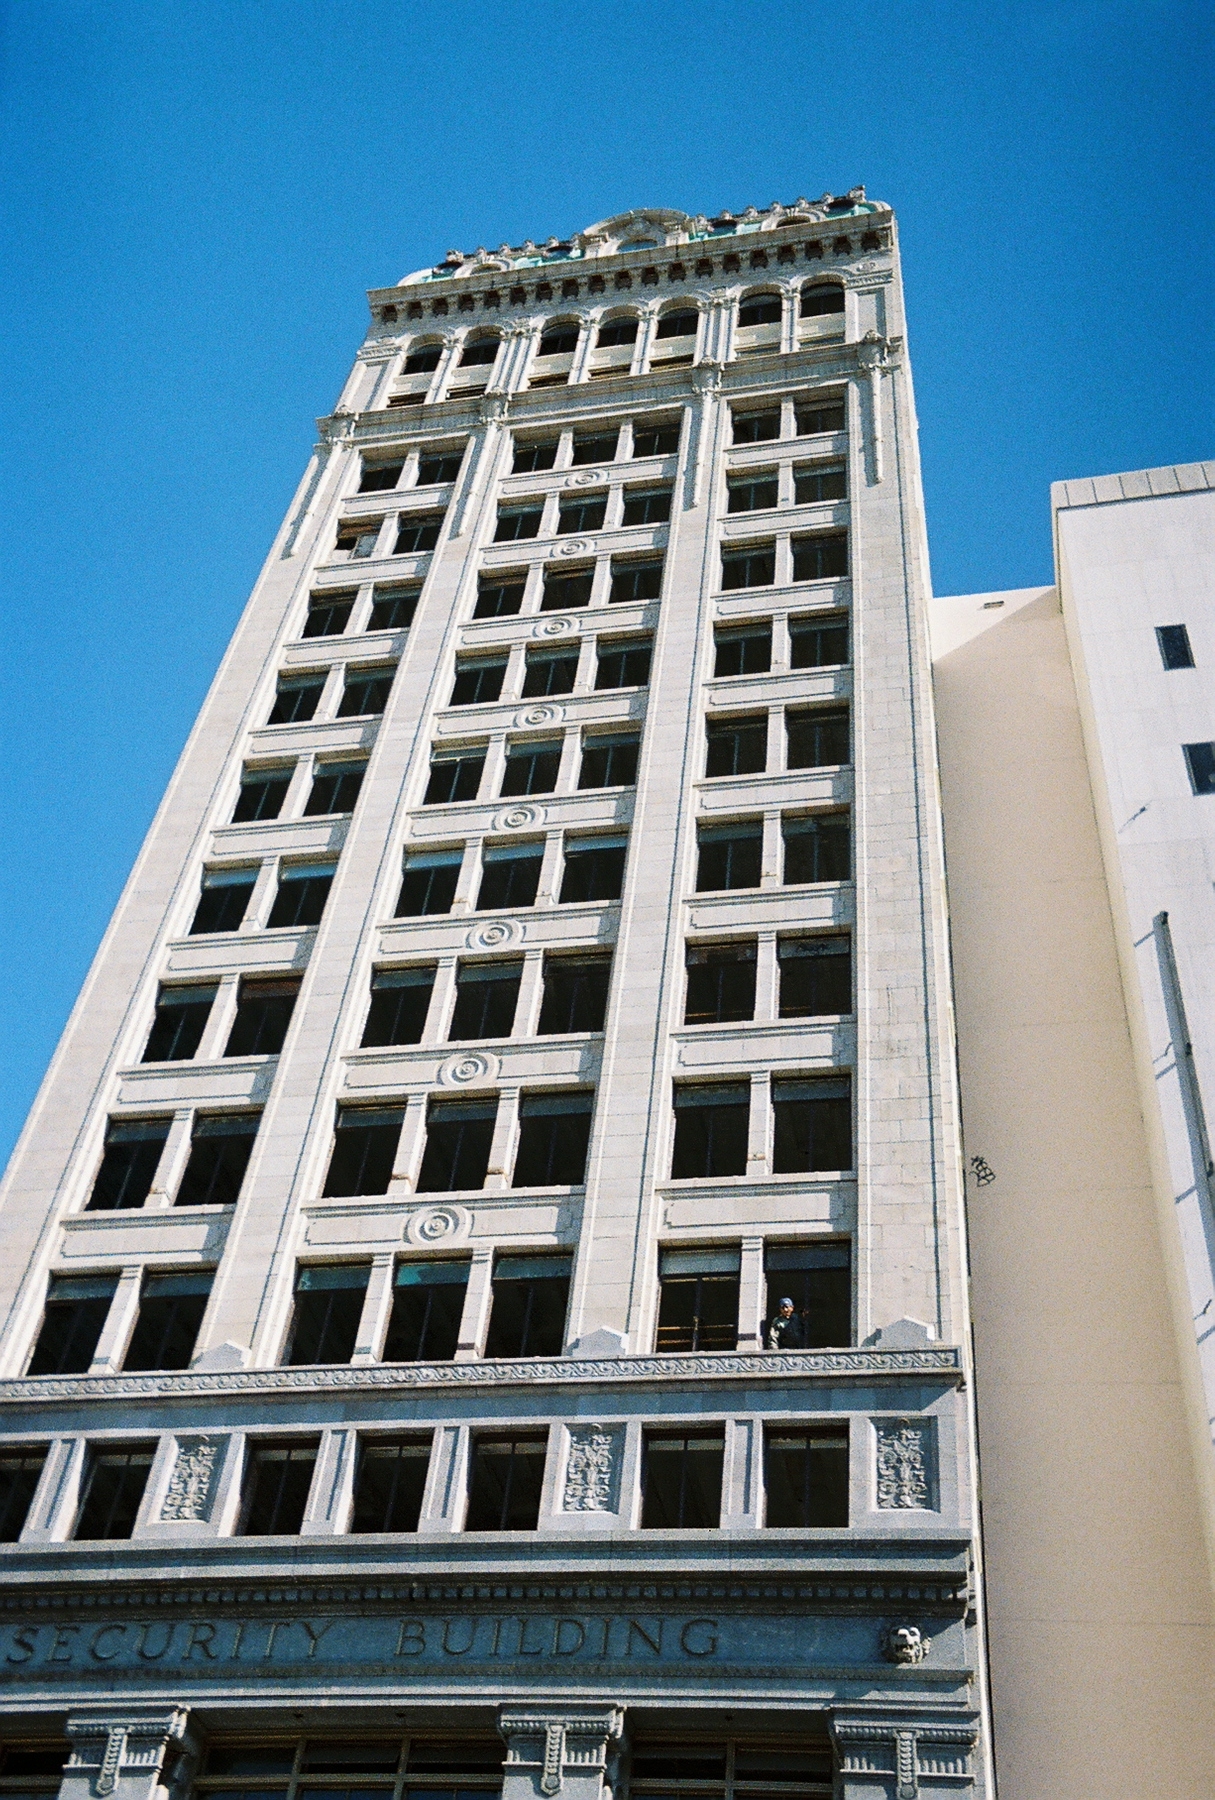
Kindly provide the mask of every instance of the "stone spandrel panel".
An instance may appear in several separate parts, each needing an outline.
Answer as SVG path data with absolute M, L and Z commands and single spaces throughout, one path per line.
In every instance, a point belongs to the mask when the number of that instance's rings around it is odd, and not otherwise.
M 223 1440 L 218 1437 L 178 1441 L 174 1462 L 159 1514 L 160 1521 L 166 1523 L 204 1523 L 209 1520 L 215 1497 L 224 1448 Z
M 592 1425 L 570 1427 L 561 1506 L 565 1513 L 619 1512 L 620 1478 L 624 1444 L 624 1427 L 606 1427 Z
M 877 1421 L 874 1425 L 876 1504 L 879 1510 L 934 1510 L 937 1505 L 937 1464 L 935 1420 L 921 1416 Z

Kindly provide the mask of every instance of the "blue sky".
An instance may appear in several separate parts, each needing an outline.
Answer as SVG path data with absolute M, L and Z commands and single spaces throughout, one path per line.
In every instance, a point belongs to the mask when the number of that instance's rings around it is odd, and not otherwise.
M 1048 482 L 1212 454 L 1212 38 L 1208 6 L 1188 3 L 862 4 L 849 0 L 569 3 L 258 0 L 256 5 L 9 0 L 3 16 L 3 305 L 5 542 L 5 845 L 0 904 L 1 1157 L 17 1132 L 203 694 L 365 327 L 364 291 L 461 248 L 563 234 L 633 204 L 730 211 L 863 183 L 899 216 L 935 582 L 942 594 L 1049 581 Z

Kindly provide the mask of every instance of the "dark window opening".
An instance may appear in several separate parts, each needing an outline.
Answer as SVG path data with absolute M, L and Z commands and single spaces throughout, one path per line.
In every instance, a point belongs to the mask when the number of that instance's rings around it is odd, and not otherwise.
M 393 554 L 398 556 L 432 551 L 436 545 L 444 518 L 444 514 L 422 515 L 405 515 L 400 516 Z
M 559 440 L 554 439 L 528 442 L 515 442 L 512 471 L 516 474 L 551 470 L 555 464 Z
M 395 917 L 412 917 L 448 914 L 451 909 L 463 860 L 463 850 L 459 849 L 406 855 L 402 882 L 395 913 Z
M 625 490 L 622 521 L 623 526 L 634 526 L 667 522 L 671 515 L 672 491 L 669 487 L 645 491 Z
M 317 765 L 304 811 L 304 816 L 349 814 L 353 812 L 366 770 L 366 763 L 345 762 L 332 765 Z
M 465 344 L 459 362 L 460 367 L 492 365 L 496 360 L 501 340 L 495 337 L 474 340 Z
M 717 678 L 741 676 L 769 672 L 771 665 L 772 631 L 770 621 L 759 625 L 751 625 L 719 630 L 715 635 L 715 659 L 714 674 Z
M 151 1188 L 169 1130 L 168 1119 L 123 1122 L 111 1121 L 107 1129 L 102 1161 L 93 1185 L 86 1209 L 92 1211 L 130 1209 L 143 1206 Z
M 659 559 L 646 561 L 621 561 L 612 563 L 609 602 L 615 604 L 660 599 L 663 579 L 663 561 Z
M 784 863 L 784 885 L 848 880 L 850 876 L 850 822 L 848 813 L 830 813 L 797 818 L 786 818 L 783 823 Z
M 737 1249 L 660 1250 L 659 1260 L 660 1300 L 655 1348 L 660 1352 L 730 1351 L 736 1348 L 739 1294 L 739 1253 Z
M 331 1158 L 323 1191 L 324 1197 L 347 1197 L 387 1193 L 390 1182 L 404 1115 L 403 1108 L 377 1109 L 353 1107 L 339 1110 Z
M 419 456 L 417 484 L 420 487 L 450 483 L 458 478 L 463 459 L 463 449 L 436 452 Z
M 186 1369 L 190 1363 L 212 1285 L 213 1270 L 144 1275 L 138 1316 L 123 1364 L 123 1372 Z
M 555 787 L 561 760 L 561 741 L 546 740 L 541 743 L 509 746 L 507 754 L 501 790 L 502 797 L 512 797 L 552 793 Z
M 606 510 L 607 498 L 605 494 L 592 495 L 560 501 L 557 528 L 557 534 L 579 533 L 598 530 L 603 527 Z
M 598 1032 L 603 1030 L 611 971 L 611 955 L 607 954 L 586 957 L 546 956 L 544 966 L 544 988 L 538 1028 L 538 1035 L 550 1035 L 574 1032 Z
M 489 1099 L 473 1101 L 432 1101 L 429 1111 L 425 1149 L 418 1182 L 417 1192 L 445 1192 L 482 1189 L 485 1181 L 497 1112 L 497 1097 L 492 1095 Z
M 262 773 L 247 772 L 242 781 L 231 823 L 239 823 L 275 819 L 279 816 L 290 785 L 291 770 Z
M 466 1528 L 471 1531 L 535 1530 L 538 1524 L 547 1442 L 546 1436 L 536 1434 L 495 1435 L 474 1437 Z
M 639 735 L 593 737 L 584 740 L 579 779 L 579 789 L 590 789 L 635 785 L 640 743 Z
M 482 853 L 482 870 L 476 910 L 484 911 L 510 907 L 531 907 L 535 902 L 543 860 L 543 845 L 537 842 L 514 846 L 486 846 Z
M 846 498 L 846 477 L 844 467 L 840 466 L 799 468 L 794 470 L 795 500 L 797 504 L 807 504 Z
M 698 892 L 760 887 L 762 867 L 762 822 L 702 828 L 698 838 L 698 865 L 696 886 Z
M 782 302 L 780 296 L 768 294 L 754 297 L 743 301 L 739 308 L 738 323 L 741 330 L 763 325 L 780 324 L 782 316 Z
M 268 929 L 283 927 L 312 927 L 321 919 L 334 876 L 334 869 L 309 867 L 293 868 L 280 868 L 277 893 L 267 922 Z
M 766 1255 L 765 1343 L 769 1350 L 838 1347 L 852 1344 L 851 1247 L 846 1243 L 769 1246 Z
M 779 406 L 768 409 L 732 413 L 732 441 L 735 445 L 776 440 L 780 437 L 781 413 Z
M 722 1431 L 698 1431 L 694 1433 L 670 1432 L 645 1432 L 642 1475 L 643 1496 L 641 1524 L 644 1529 L 716 1529 L 720 1524 L 724 1439 Z
M 342 634 L 347 627 L 357 595 L 351 592 L 320 592 L 309 595 L 308 611 L 302 634 L 305 639 Z
M 1192 789 L 1195 795 L 1215 794 L 1215 742 L 1185 744 L 1183 748 Z
M 406 629 L 412 625 L 420 595 L 420 588 L 376 588 L 373 592 L 373 602 L 368 625 L 369 631 Z
M 560 1356 L 563 1347 L 571 1265 L 570 1256 L 519 1256 L 499 1256 L 494 1271 L 491 1316 L 485 1351 L 487 1359 Z
M 844 401 L 840 400 L 816 401 L 795 405 L 795 428 L 797 437 L 843 432 L 846 428 Z
M 712 1179 L 746 1175 L 751 1088 L 746 1082 L 716 1084 L 691 1084 L 675 1088 L 675 1127 L 671 1179 Z
M 596 348 L 603 348 L 630 345 L 636 341 L 639 321 L 635 316 L 608 321 L 600 326 L 596 338 Z
M 577 349 L 581 328 L 575 323 L 560 322 L 546 329 L 541 337 L 537 352 L 538 357 L 572 354 Z
M 680 426 L 677 422 L 652 426 L 634 424 L 632 456 L 637 458 L 675 454 L 679 449 Z M 660 323 L 659 336 L 663 336 Z
M 743 550 L 722 552 L 722 588 L 727 591 L 773 585 L 775 581 L 775 548 L 772 543 Z
M 438 367 L 442 353 L 442 346 L 438 344 L 423 345 L 408 354 L 403 365 L 403 374 L 407 375 L 426 372 L 432 372 Z
M 448 804 L 477 799 L 485 760 L 485 751 L 479 750 L 458 756 L 439 758 L 431 764 L 426 792 L 423 805 Z
M 239 1196 L 260 1122 L 261 1113 L 252 1112 L 194 1118 L 190 1155 L 175 1200 L 176 1206 L 235 1205 Z
M 734 776 L 764 772 L 767 758 L 768 721 L 766 713 L 742 718 L 708 721 L 706 728 L 707 746 L 706 777 Z
M 347 670 L 343 692 L 337 713 L 338 718 L 383 714 L 395 675 L 395 669 L 368 671 Z
M 47 1454 L 44 1448 L 17 1450 L 0 1455 L 0 1542 L 17 1542 L 24 1527 Z M 22 1771 L 10 1767 L 13 1759 L 10 1752 L 3 1765 L 3 1773 L 11 1777 Z M 20 1800 L 32 1800 L 32 1796 L 23 1795 Z
M 293 1441 L 269 1440 L 249 1444 L 238 1534 L 259 1536 L 298 1535 L 303 1522 L 319 1447 L 319 1439 Z
M 197 1052 L 216 994 L 215 987 L 196 988 L 170 987 L 160 989 L 153 1022 L 142 1058 L 143 1063 L 191 1060 Z
M 204 875 L 199 902 L 190 927 L 190 936 L 237 931 L 243 921 L 254 889 L 256 878 L 255 872 L 242 869 L 231 874 L 213 873 Z
M 649 679 L 652 649 L 651 639 L 641 639 L 625 642 L 606 643 L 601 640 L 597 647 L 596 691 L 646 685 Z
M 687 976 L 685 1024 L 736 1022 L 754 1018 L 756 987 L 756 945 L 753 939 L 722 944 L 688 947 L 686 954 Z
M 542 589 L 541 611 L 570 610 L 585 607 L 590 603 L 594 572 L 592 567 L 560 575 L 545 573 Z
M 560 903 L 619 900 L 621 894 L 627 845 L 626 841 L 566 839 L 562 882 L 559 899 Z
M 845 665 L 849 660 L 849 630 L 847 620 L 835 617 L 819 623 L 802 620 L 790 621 L 791 664 L 793 668 Z
M 117 1276 L 51 1277 L 40 1332 L 26 1373 L 31 1376 L 76 1374 L 88 1372 L 117 1287 Z
M 359 492 L 363 493 L 392 490 L 396 487 L 404 468 L 404 460 L 384 462 L 369 462 L 364 458 Z
M 851 759 L 848 707 L 786 713 L 787 747 L 787 765 L 790 770 L 842 765 L 847 765 Z
M 779 487 L 777 473 L 771 469 L 729 478 L 727 486 L 729 514 L 776 508 L 779 502 Z
M 820 1077 L 807 1080 L 785 1079 L 772 1081 L 774 1125 L 773 1165 L 774 1173 L 845 1171 L 853 1168 L 851 1089 L 849 1078 Z
M 430 1443 L 427 1439 L 408 1438 L 392 1439 L 361 1439 L 354 1484 L 353 1507 L 349 1529 L 353 1533 L 401 1533 L 417 1531 L 429 1463 Z
M 450 1041 L 468 1041 L 490 1038 L 509 1037 L 513 1026 L 523 966 L 521 961 L 463 963 L 458 968 L 455 1001 L 448 1037 Z
M 149 1445 L 100 1447 L 89 1445 L 73 1538 L 80 1540 L 117 1540 L 131 1537 L 153 1460 L 153 1447 Z
M 372 976 L 370 1005 L 360 1047 L 379 1047 L 420 1043 L 427 1016 L 435 977 L 434 965 L 376 971 Z
M 778 947 L 780 986 L 780 1017 L 803 1017 L 849 1013 L 853 1010 L 850 938 L 845 937 L 780 938 Z
M 764 1457 L 765 1485 L 765 1525 L 770 1528 L 789 1527 L 806 1529 L 848 1526 L 848 1470 L 849 1452 L 847 1428 L 825 1428 L 795 1431 L 770 1426 L 765 1430 Z
M 537 1186 L 578 1186 L 584 1181 L 594 1095 L 584 1092 L 523 1095 L 521 1100 L 519 1137 L 513 1176 L 514 1188 Z
M 579 661 L 578 652 L 547 654 L 541 653 L 527 653 L 522 698 L 540 698 L 573 692 Z
M 512 577 L 504 580 L 485 580 L 480 583 L 473 615 L 476 619 L 515 616 L 521 611 L 525 591 L 525 577 Z
M 293 1314 L 284 1364 L 294 1366 L 349 1363 L 355 1349 L 369 1276 L 367 1263 L 301 1267 L 297 1273 Z
M 590 435 L 574 433 L 571 462 L 573 466 L 585 466 L 600 462 L 611 462 L 615 460 L 619 435 L 618 429 Z
M 835 283 L 811 286 L 803 289 L 800 301 L 800 317 L 810 317 L 844 313 L 845 308 L 844 289 Z
M 536 538 L 539 532 L 544 506 L 529 505 L 527 506 L 501 507 L 498 514 L 494 542 L 509 542 L 522 541 Z
M 240 987 L 237 1011 L 224 1052 L 225 1057 L 280 1054 L 300 987 L 300 978 L 244 979 Z
M 792 540 L 794 582 L 846 577 L 849 571 L 847 535 L 839 532 Z
M 699 315 L 696 310 L 672 310 L 661 315 L 658 321 L 655 335 L 657 339 L 681 338 L 695 335 L 698 329 Z
M 385 1362 L 450 1361 L 456 1353 L 469 1273 L 468 1262 L 438 1261 L 429 1263 L 401 1262 L 396 1269 L 393 1302 L 382 1358 Z
M 284 683 L 278 688 L 273 706 L 267 720 L 267 726 L 308 722 L 313 718 L 324 688 L 324 678 L 318 680 Z
M 353 522 L 338 526 L 334 552 L 345 554 L 352 560 L 368 559 L 374 555 L 378 542 L 383 519 L 363 523 Z

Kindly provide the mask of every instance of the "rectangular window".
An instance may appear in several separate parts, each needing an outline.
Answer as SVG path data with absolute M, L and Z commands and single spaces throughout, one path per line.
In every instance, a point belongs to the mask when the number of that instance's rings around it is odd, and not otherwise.
M 459 706 L 494 703 L 499 699 L 508 662 L 505 656 L 457 662 L 452 692 L 449 702 L 450 706 Z
M 603 1030 L 611 971 L 611 954 L 580 957 L 547 955 L 544 964 L 544 988 L 538 1028 L 539 1036 L 579 1032 L 598 1032 Z
M 204 872 L 199 902 L 188 935 L 200 935 L 224 932 L 235 932 L 243 922 L 256 881 L 256 871 L 246 868 L 230 870 L 213 870 Z
M 619 434 L 618 427 L 607 432 L 589 433 L 574 432 L 572 466 L 587 466 L 594 463 L 615 461 Z
M 753 939 L 719 944 L 687 947 L 686 955 L 687 977 L 685 1024 L 722 1023 L 750 1020 L 754 1017 L 756 988 L 756 944 Z
M 563 1347 L 572 1258 L 568 1255 L 507 1256 L 497 1258 L 492 1285 L 492 1307 L 485 1354 L 490 1359 L 560 1356 Z
M 463 963 L 458 967 L 455 1002 L 448 1036 L 451 1041 L 469 1041 L 487 1038 L 509 1037 L 513 1025 L 523 966 L 521 960 L 512 961 Z
M 462 848 L 407 854 L 404 861 L 402 883 L 396 907 L 395 917 L 413 917 L 449 914 L 453 902 L 464 855 Z
M 756 470 L 728 477 L 728 513 L 736 513 L 777 508 L 779 500 L 778 475 L 775 469 Z
M 321 919 L 335 873 L 334 865 L 280 865 L 276 896 L 267 923 L 268 928 L 315 926 Z
M 781 411 L 779 405 L 760 410 L 734 411 L 732 415 L 732 442 L 736 445 L 775 440 L 780 437 L 781 421 Z
M 437 343 L 421 346 L 409 352 L 404 363 L 402 373 L 406 375 L 424 372 L 432 372 L 438 367 L 442 354 L 442 346 Z
M 791 662 L 792 668 L 840 666 L 849 662 L 849 632 L 847 619 L 836 616 L 830 616 L 821 621 L 803 619 L 790 621 Z
M 395 489 L 404 468 L 404 460 L 373 461 L 363 457 L 359 493 L 385 491 Z
M 366 762 L 348 762 L 316 765 L 310 792 L 303 811 L 305 816 L 350 814 L 354 809 L 367 767 Z
M 522 698 L 541 698 L 573 692 L 577 674 L 579 657 L 577 650 L 570 652 L 545 653 L 527 652 Z
M 635 423 L 633 431 L 633 458 L 670 455 L 678 452 L 680 439 L 680 426 L 678 422 L 653 425 Z M 664 332 L 662 328 L 664 321 L 660 321 L 657 336 L 672 335 Z M 694 323 L 691 330 L 694 334 L 696 327 Z
M 559 574 L 546 570 L 544 575 L 540 611 L 579 609 L 590 605 L 594 568 L 583 568 L 575 571 Z
M 633 344 L 636 340 L 639 322 L 636 316 L 629 316 L 610 320 L 599 327 L 596 338 L 596 348 L 616 347 Z
M 436 757 L 431 763 L 427 787 L 423 801 L 423 805 L 446 804 L 475 800 L 479 791 L 485 760 L 484 748 L 466 750 L 457 755 Z
M 660 1301 L 655 1349 L 661 1352 L 730 1351 L 737 1347 L 740 1253 L 736 1248 L 661 1249 L 659 1255 Z
M 787 765 L 790 770 L 845 765 L 851 761 L 849 722 L 849 708 L 842 708 L 786 712 L 787 750 Z
M 656 600 L 661 597 L 664 565 L 662 559 L 612 561 L 609 603 L 616 604 Z
M 373 591 L 373 602 L 367 629 L 371 631 L 406 629 L 412 625 L 420 595 L 420 587 L 383 587 L 377 586 Z
M 844 465 L 809 465 L 794 468 L 795 500 L 796 504 L 810 504 L 846 498 L 846 478 Z
M 144 1275 L 138 1316 L 123 1364 L 123 1372 L 188 1369 L 213 1282 L 213 1270 L 198 1270 L 186 1272 Z
M 89 1369 L 117 1287 L 117 1275 L 51 1277 L 40 1331 L 26 1372 L 29 1376 L 80 1374 Z
M 285 680 L 280 681 L 273 706 L 267 720 L 268 726 L 309 722 L 316 712 L 324 688 L 326 676 L 295 681 Z
M 824 400 L 810 398 L 795 402 L 795 428 L 797 437 L 842 432 L 846 429 L 844 400 L 840 399 Z
M 706 727 L 707 746 L 706 777 L 734 776 L 764 772 L 766 766 L 768 723 L 766 714 L 753 715 L 708 721 Z
M 847 1428 L 824 1427 L 799 1430 L 770 1426 L 765 1429 L 764 1451 L 765 1527 L 826 1528 L 848 1526 L 848 1470 L 849 1452 Z
M 463 459 L 464 446 L 457 448 L 423 453 L 419 456 L 417 482 L 418 487 L 446 484 L 454 481 L 458 478 Z
M 241 979 L 237 1010 L 224 1052 L 225 1057 L 280 1054 L 300 988 L 300 977 L 267 979 Z
M 772 542 L 736 550 L 722 550 L 722 588 L 727 591 L 769 586 L 775 582 L 775 547 Z
M 301 1267 L 297 1272 L 293 1314 L 284 1364 L 290 1366 L 349 1363 L 354 1351 L 369 1277 L 369 1264 L 351 1264 Z
M 292 768 L 276 769 L 264 771 L 245 770 L 232 819 L 232 824 L 278 819 L 290 785 Z
M 722 1479 L 724 1455 L 724 1432 L 701 1428 L 694 1432 L 672 1431 L 647 1431 L 644 1435 L 642 1478 L 642 1529 L 714 1529 L 720 1525 Z
M 484 578 L 480 581 L 473 616 L 478 619 L 516 616 L 521 610 L 525 589 L 525 577 L 521 575 L 512 575 L 499 578 Z
M 193 1124 L 190 1156 L 174 1201 L 177 1206 L 234 1205 L 238 1199 L 260 1122 L 260 1111 L 196 1117 Z
M 395 1273 L 393 1304 L 381 1360 L 388 1362 L 449 1361 L 455 1357 L 469 1274 L 468 1262 L 454 1261 L 400 1262 Z
M 543 512 L 543 504 L 530 503 L 525 505 L 504 505 L 499 508 L 493 542 L 514 542 L 535 539 L 539 533 Z
M 850 819 L 846 812 L 785 818 L 782 825 L 784 849 L 784 885 L 848 880 L 850 876 Z
M 700 828 L 698 835 L 697 892 L 758 888 L 761 880 L 763 826 L 760 820 Z
M 853 1342 L 852 1315 L 851 1246 L 847 1243 L 768 1246 L 765 1260 L 766 1280 L 765 1345 L 772 1350 L 848 1346 Z
M 770 620 L 759 623 L 721 629 L 715 632 L 715 659 L 714 674 L 715 678 L 734 677 L 768 672 L 771 667 L 772 629 Z
M 586 838 L 566 838 L 564 845 L 564 865 L 559 901 L 563 903 L 618 900 L 621 894 L 628 840 L 624 837 Z
M 473 1439 L 466 1531 L 535 1530 L 538 1524 L 547 1442 L 546 1435 L 533 1433 L 478 1435 Z
M 444 513 L 429 515 L 401 515 L 398 521 L 398 530 L 393 555 L 415 554 L 432 551 L 435 547 L 444 519 Z
M 430 1103 L 427 1124 L 426 1144 L 418 1182 L 418 1192 L 444 1192 L 481 1190 L 484 1186 L 497 1112 L 497 1097 L 492 1095 L 482 1100 L 456 1101 L 435 1100 Z
M 322 591 L 309 594 L 308 610 L 302 633 L 304 639 L 342 634 L 346 629 L 358 594 L 353 591 Z
M 648 685 L 652 651 L 652 640 L 647 638 L 628 640 L 598 641 L 597 652 L 595 690 L 607 690 Z
M 843 533 L 824 534 L 792 539 L 793 565 L 793 580 L 797 582 L 846 577 L 849 572 L 847 535 Z
M 626 489 L 624 495 L 622 526 L 634 526 L 669 522 L 673 491 L 669 486 L 656 489 Z
M 746 1175 L 750 1102 L 750 1084 L 745 1082 L 676 1085 L 674 1097 L 675 1127 L 671 1179 L 714 1179 Z
M 355 1478 L 350 1532 L 355 1534 L 416 1532 L 419 1520 L 430 1457 L 430 1439 L 414 1438 L 360 1438 Z M 348 1800 L 344 1789 L 340 1800 Z
M 78 1540 L 114 1540 L 130 1538 L 146 1487 L 155 1448 L 150 1444 L 131 1445 L 88 1445 L 78 1510 L 73 1537 Z
M 1168 671 L 1195 666 L 1187 628 L 1185 624 L 1176 624 L 1156 628 L 1156 636 L 1163 666 Z
M 143 1063 L 191 1060 L 196 1053 L 215 998 L 216 987 L 183 987 L 161 987 L 157 1000 L 154 1019 L 142 1058 Z
M 1185 744 L 1183 748 L 1192 789 L 1195 795 L 1215 794 L 1215 742 Z
M 346 669 L 343 692 L 337 713 L 338 718 L 380 715 L 384 711 L 396 672 L 395 667 L 384 669 Z
M 482 871 L 476 911 L 510 908 L 531 907 L 535 901 L 543 860 L 543 843 L 528 842 L 523 844 L 485 845 L 482 854 Z
M 169 1130 L 169 1119 L 111 1122 L 107 1127 L 103 1156 L 86 1208 L 91 1211 L 133 1209 L 143 1205 L 151 1188 Z
M 0 1542 L 17 1542 L 23 1530 L 47 1454 L 46 1448 L 10 1450 L 0 1457 Z M 20 1800 L 33 1800 L 33 1795 L 23 1795 Z M 6 1759 L 3 1770 L 9 1774 L 9 1765 Z
M 299 1535 L 307 1505 L 319 1447 L 319 1438 L 255 1441 L 249 1443 L 243 1489 L 239 1535 L 269 1536 Z
M 780 938 L 778 945 L 780 988 L 779 1017 L 786 1018 L 847 1014 L 853 1010 L 850 938 L 844 936 L 831 937 Z
M 558 438 L 515 443 L 512 467 L 513 474 L 547 471 L 554 467 L 559 443 Z
M 508 745 L 501 792 L 502 798 L 552 793 L 555 787 L 561 759 L 561 740 L 546 739 L 539 742 Z
M 372 978 L 370 1006 L 360 1047 L 379 1047 L 420 1043 L 428 1012 L 435 978 L 435 965 L 375 971 Z
M 578 789 L 591 789 L 635 785 L 640 742 L 638 733 L 586 737 L 583 743 Z
M 772 1081 L 772 1103 L 774 1119 L 773 1168 L 775 1173 L 847 1171 L 853 1168 L 851 1089 L 850 1078 L 820 1077 L 809 1079 L 784 1079 Z
M 607 498 L 606 494 L 600 493 L 592 495 L 564 498 L 560 501 L 557 534 L 580 533 L 601 530 L 605 518 Z
M 331 1158 L 323 1191 L 324 1197 L 345 1197 L 382 1194 L 388 1191 L 404 1116 L 404 1107 L 378 1108 L 349 1107 L 339 1109 Z
M 383 523 L 382 519 L 364 521 L 353 521 L 339 525 L 334 548 L 335 556 L 355 560 L 369 559 L 374 555 Z
M 575 1092 L 526 1094 L 521 1097 L 519 1137 L 513 1176 L 513 1187 L 577 1186 L 583 1184 L 593 1105 L 593 1093 L 584 1090 Z

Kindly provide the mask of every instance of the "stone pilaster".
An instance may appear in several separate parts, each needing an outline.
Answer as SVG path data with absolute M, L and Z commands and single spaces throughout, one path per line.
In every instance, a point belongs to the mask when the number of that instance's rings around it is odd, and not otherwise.
M 157 1709 L 125 1708 L 117 1712 L 69 1716 L 65 1733 L 72 1747 L 60 1789 L 60 1800 L 156 1800 L 160 1794 L 185 1795 L 193 1776 L 201 1748 L 187 1708 L 174 1707 Z
M 840 1766 L 839 1800 L 945 1800 L 945 1796 L 958 1797 L 974 1791 L 973 1751 L 979 1734 L 977 1724 L 968 1718 L 926 1719 L 921 1715 L 909 1716 L 834 1713 L 829 1720 Z
M 525 1800 L 562 1795 L 565 1800 L 608 1800 L 616 1787 L 616 1771 L 623 1728 L 623 1711 L 618 1707 L 533 1709 L 502 1707 L 497 1726 L 507 1745 L 502 1800 Z

